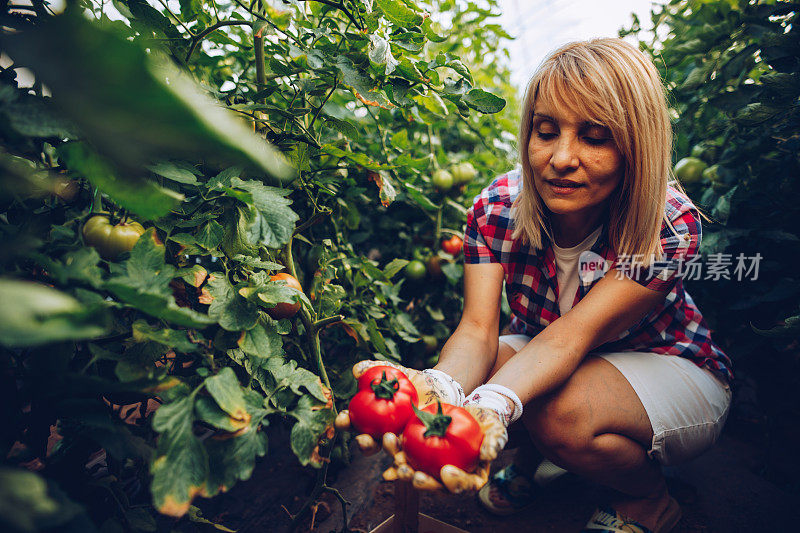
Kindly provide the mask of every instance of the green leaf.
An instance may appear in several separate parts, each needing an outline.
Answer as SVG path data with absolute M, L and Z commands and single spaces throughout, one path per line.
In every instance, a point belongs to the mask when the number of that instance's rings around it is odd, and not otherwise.
M 205 223 L 195 237 L 197 244 L 209 250 L 216 249 L 221 243 L 225 235 L 225 230 L 216 220 L 211 220 Z
M 267 247 L 276 248 L 280 247 L 288 241 L 294 231 L 295 223 L 300 217 L 290 208 L 291 201 L 285 197 L 292 191 L 288 189 L 282 189 L 266 186 L 259 182 L 250 180 L 246 181 L 238 178 L 231 178 L 231 187 L 244 190 L 250 193 L 251 202 L 261 214 L 262 222 L 259 227 L 259 242 Z
M 35 261 L 44 267 L 54 279 L 62 285 L 67 285 L 70 281 L 87 284 L 95 288 L 100 287 L 102 283 L 103 271 L 98 265 L 100 257 L 97 251 L 89 246 L 65 253 L 61 261 L 39 254 L 34 256 Z
M 74 139 L 78 136 L 72 123 L 60 116 L 56 109 L 54 109 L 50 101 L 26 94 L 14 95 L 10 102 L 2 102 L 0 106 L 0 113 L 5 114 L 9 125 L 18 133 L 25 136 L 41 138 L 56 137 L 60 139 L 68 138 Z
M 407 28 L 418 26 L 424 21 L 423 17 L 416 12 L 411 10 L 403 3 L 397 0 L 375 0 L 375 4 L 380 8 L 386 18 L 396 26 Z
M 132 337 L 137 342 L 153 341 L 183 353 L 191 353 L 197 351 L 199 348 L 198 344 L 194 343 L 189 339 L 185 330 L 177 330 L 161 327 L 152 326 L 143 320 L 136 320 L 132 326 Z
M 432 113 L 440 117 L 444 117 L 448 115 L 448 108 L 440 96 L 436 92 L 431 91 L 426 95 L 417 97 L 417 100 L 421 102 L 425 108 Z
M 325 317 L 334 315 L 341 309 L 342 305 L 347 299 L 347 295 L 345 289 L 339 285 L 330 283 L 323 285 L 319 299 L 318 315 Z
M 474 88 L 467 93 L 463 98 L 464 103 L 471 108 L 482 113 L 496 113 L 500 111 L 505 107 L 506 103 L 504 99 L 487 92 L 480 89 Z
M 438 210 L 440 207 L 431 201 L 427 194 L 419 188 L 407 182 L 403 182 L 407 194 L 412 201 L 423 209 L 427 211 L 433 212 Z
M 442 264 L 442 270 L 451 285 L 458 285 L 463 275 L 463 265 L 453 262 L 447 262 Z
M 0 522 L 16 531 L 33 532 L 38 530 L 41 521 L 57 514 L 60 510 L 59 503 L 48 495 L 48 489 L 46 481 L 36 473 L 20 468 L 11 468 L 4 466 L 0 468 L 0 514 L 2 518 Z
M 396 258 L 384 267 L 384 274 L 386 279 L 390 279 L 403 269 L 409 262 L 408 260 Z
M 68 118 L 72 119 L 91 143 L 128 177 L 154 161 L 173 158 L 192 159 L 198 156 L 226 160 L 236 159 L 254 165 L 275 179 L 288 179 L 295 173 L 277 151 L 251 131 L 239 117 L 224 109 L 200 90 L 190 78 L 157 53 L 149 54 L 110 27 L 92 23 L 75 10 L 68 10 L 65 15 L 44 18 L 32 28 L 3 38 L 3 48 L 20 63 L 30 67 L 53 92 L 53 101 Z M 60 50 L 56 58 L 52 50 Z
M 283 387 L 290 389 L 296 395 L 303 395 L 301 388 L 303 388 L 315 398 L 325 404 L 329 399 L 325 391 L 320 378 L 313 373 L 303 368 L 298 368 L 296 361 L 279 357 L 271 357 L 263 361 L 262 367 L 274 381 L 273 390 Z
M 382 355 L 386 357 L 391 356 L 387 347 L 383 336 L 378 329 L 377 324 L 374 318 L 369 318 L 366 325 L 370 341 L 375 349 Z
M 394 166 L 386 165 L 376 162 L 363 153 L 355 153 L 339 149 L 335 146 L 330 144 L 325 144 L 321 146 L 321 151 L 339 158 L 345 158 L 360 166 L 370 170 L 377 170 L 394 168 Z
M 207 446 L 210 462 L 210 469 L 209 484 L 211 488 L 228 489 L 240 480 L 246 480 L 250 478 L 254 469 L 256 458 L 265 456 L 267 452 L 267 437 L 265 433 L 259 430 L 259 419 L 254 418 L 254 422 L 249 425 L 243 433 L 232 438 L 221 440 L 212 439 L 208 441 Z M 224 528 L 216 527 L 224 531 L 231 531 Z
M 344 56 L 338 56 L 336 60 L 336 67 L 342 75 L 342 84 L 350 88 L 366 100 L 376 104 L 385 106 L 387 102 L 385 98 L 382 94 L 374 92 L 375 86 L 375 81 L 358 69 L 350 59 Z
M 154 229 L 148 229 L 146 233 L 138 240 L 131 252 L 130 258 L 124 262 L 120 271 L 105 284 L 105 288 L 126 304 L 154 317 L 182 326 L 200 328 L 215 322 L 213 318 L 188 308 L 178 306 L 168 284 L 176 275 L 176 269 L 164 261 L 164 245 L 156 243 Z
M 220 370 L 218 374 L 205 379 L 204 384 L 207 390 L 219 406 L 235 420 L 246 421 L 242 427 L 248 423 L 250 419 L 245 403 L 243 392 L 240 384 L 233 370 L 229 367 L 225 367 Z
M 388 172 L 382 170 L 371 176 L 375 182 L 379 189 L 379 197 L 382 205 L 385 207 L 389 206 L 394 200 L 397 194 L 397 193 L 392 180 Z
M 371 62 L 378 65 L 385 65 L 384 74 L 388 76 L 392 74 L 399 63 L 392 54 L 390 45 L 388 40 L 374 33 L 370 36 L 370 41 L 368 53 Z
M 781 338 L 783 337 L 787 337 L 791 338 L 800 336 L 800 315 L 785 318 L 783 325 L 776 326 L 767 330 L 759 329 L 751 324 L 751 328 L 757 333 L 764 336 Z
M 207 284 L 208 290 L 213 299 L 208 311 L 210 316 L 216 319 L 223 328 L 229 331 L 249 330 L 256 325 L 258 318 L 258 309 L 255 305 L 239 295 L 229 282 L 224 273 L 212 273 Z
M 305 395 L 300 398 L 296 407 L 289 414 L 297 420 L 291 431 L 290 438 L 291 448 L 303 466 L 310 464 L 316 467 L 321 466 L 322 461 L 317 452 L 318 443 L 321 437 L 325 436 L 332 427 L 334 415 L 331 409 L 325 408 L 315 402 L 311 396 Z
M 204 490 L 209 471 L 208 458 L 205 448 L 193 432 L 195 392 L 178 400 L 161 405 L 153 417 L 153 429 L 160 434 L 158 441 L 157 458 L 152 462 L 150 470 L 152 475 L 151 490 L 154 505 L 158 511 L 169 516 L 178 517 L 186 513 L 193 498 Z
M 780 113 L 779 109 L 760 103 L 750 103 L 738 112 L 734 118 L 735 121 L 746 126 L 753 126 L 761 124 L 774 118 Z
M 324 120 L 324 125 L 333 129 L 341 133 L 350 140 L 357 141 L 360 139 L 360 134 L 357 127 L 351 122 L 347 120 L 339 119 L 332 117 L 326 117 Z
M 238 343 L 243 352 L 254 357 L 264 358 L 280 356 L 283 354 L 283 340 L 273 324 L 267 321 L 263 314 L 256 326 L 244 333 Z
M 245 266 L 252 268 L 264 270 L 283 270 L 284 268 L 282 264 L 270 261 L 265 261 L 255 257 L 242 255 L 237 255 L 231 258 L 231 259 L 240 263 Z
M 196 172 L 192 167 L 184 165 L 179 165 L 175 163 L 163 161 L 147 167 L 151 171 L 167 179 L 180 183 L 193 185 L 198 183 Z
M 154 220 L 168 213 L 176 204 L 185 198 L 182 194 L 160 186 L 148 179 L 133 175 L 124 178 L 118 175 L 108 162 L 94 152 L 84 143 L 74 142 L 63 145 L 58 149 L 58 153 L 74 175 L 87 179 L 120 206 L 147 220 Z
M 236 533 L 236 531 L 214 522 L 203 517 L 200 508 L 191 505 L 186 515 L 191 522 L 212 526 L 219 531 L 222 531 L 226 533 Z M 221 485 L 227 488 L 230 485 Z M 208 453 L 212 453 L 210 449 Z M 213 475 L 213 467 L 212 469 L 212 477 Z
M 434 42 L 438 43 L 443 42 L 447 39 L 447 35 L 440 34 L 441 28 L 438 24 L 433 22 L 431 18 L 427 18 L 422 25 L 423 30 L 426 38 Z
M 6 304 L 0 306 L 0 344 L 13 347 L 33 346 L 58 341 L 88 339 L 102 335 L 106 330 L 106 320 L 104 312 L 87 308 L 72 297 L 57 290 L 38 283 L 0 278 L 0 300 Z

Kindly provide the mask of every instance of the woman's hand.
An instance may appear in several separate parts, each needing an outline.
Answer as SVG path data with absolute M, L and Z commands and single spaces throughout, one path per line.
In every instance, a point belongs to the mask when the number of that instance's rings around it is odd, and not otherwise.
M 357 381 L 366 371 L 375 366 L 390 366 L 397 369 L 405 374 L 417 390 L 420 408 L 437 401 L 460 406 L 464 399 L 460 385 L 447 375 L 442 372 L 431 370 L 420 371 L 397 364 L 383 361 L 364 360 L 355 364 L 352 369 L 354 377 Z M 356 436 L 357 445 L 363 454 L 368 455 L 374 454 L 381 449 L 381 442 L 369 434 L 360 434 Z M 349 410 L 343 410 L 337 416 L 335 422 L 336 428 L 343 431 L 353 431 Z
M 479 490 L 488 480 L 491 462 L 496 458 L 505 445 L 508 439 L 506 428 L 499 414 L 493 410 L 474 405 L 469 405 L 463 408 L 470 413 L 477 422 L 483 434 L 478 464 L 472 473 L 451 464 L 442 465 L 439 475 L 441 482 L 432 476 L 419 470 L 414 470 L 408 463 L 406 455 L 402 448 L 401 438 L 392 433 L 384 433 L 383 442 L 384 450 L 393 457 L 394 463 L 382 476 L 389 481 L 398 479 L 411 482 L 414 487 L 420 490 L 437 490 L 446 489 L 453 493 Z

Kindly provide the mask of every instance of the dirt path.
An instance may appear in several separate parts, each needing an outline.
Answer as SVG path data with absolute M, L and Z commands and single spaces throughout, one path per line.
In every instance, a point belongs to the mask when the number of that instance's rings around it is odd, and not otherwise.
M 671 492 L 682 505 L 683 515 L 676 533 L 742 532 L 797 532 L 800 521 L 800 495 L 785 492 L 758 475 L 759 455 L 756 446 L 731 436 L 724 435 L 714 448 L 688 464 L 666 470 Z M 204 515 L 242 533 L 286 532 L 290 520 L 283 506 L 293 513 L 299 509 L 314 481 L 313 473 L 300 468 L 293 455 L 280 456 L 286 448 L 281 436 L 271 435 L 270 458 L 259 465 L 250 480 L 236 485 L 230 492 L 212 500 L 201 503 Z M 495 517 L 482 509 L 473 495 L 423 494 L 420 503 L 420 511 L 473 533 L 506 532 L 578 532 L 598 502 L 606 496 L 608 490 L 569 475 L 557 481 L 541 502 L 530 509 L 512 517 Z M 369 458 L 354 452 L 351 465 L 333 472 L 330 481 L 350 503 L 348 510 L 351 530 L 368 532 L 393 513 L 393 484 L 382 481 L 380 474 L 390 461 L 383 453 Z M 324 504 L 318 508 L 312 530 L 309 518 L 299 530 L 327 533 L 342 531 L 341 506 L 333 496 L 326 495 Z M 511 458 L 505 451 L 495 466 L 501 466 Z

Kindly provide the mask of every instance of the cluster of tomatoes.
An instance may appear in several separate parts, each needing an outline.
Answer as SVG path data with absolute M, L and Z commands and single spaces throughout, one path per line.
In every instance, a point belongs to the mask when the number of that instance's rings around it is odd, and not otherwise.
M 414 250 L 414 259 L 407 264 L 405 268 L 405 273 L 406 277 L 412 280 L 422 280 L 427 274 L 432 278 L 438 278 L 442 276 L 442 259 L 439 255 L 426 253 L 424 249 Z M 441 250 L 454 257 L 458 256 L 461 252 L 463 247 L 463 239 L 455 234 L 441 242 Z
M 449 190 L 454 186 L 459 186 L 467 183 L 474 179 L 477 175 L 477 171 L 470 162 L 464 162 L 452 166 L 450 170 L 442 169 L 438 169 L 433 173 L 432 178 L 433 185 L 441 192 L 445 192 Z
M 380 443 L 384 434 L 389 432 L 399 435 L 408 463 L 415 469 L 426 473 L 438 479 L 443 465 L 454 465 L 466 471 L 474 470 L 478 460 L 483 434 L 478 422 L 465 409 L 448 404 L 431 404 L 421 410 L 417 408 L 418 398 L 416 388 L 404 373 L 394 367 L 379 365 L 369 369 L 358 379 L 358 391 L 349 403 L 349 413 L 352 426 L 360 433 L 369 434 Z

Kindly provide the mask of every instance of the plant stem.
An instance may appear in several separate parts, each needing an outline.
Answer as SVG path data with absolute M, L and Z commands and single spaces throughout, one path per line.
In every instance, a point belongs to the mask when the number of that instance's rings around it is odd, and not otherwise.
M 344 6 L 344 2 L 340 3 L 335 2 L 331 0 L 298 0 L 303 2 L 314 1 L 327 5 L 334 7 L 343 12 L 347 16 L 351 23 L 361 30 L 365 29 L 356 21 L 356 20 L 350 11 Z
M 300 234 L 308 228 L 320 222 L 322 218 L 331 214 L 332 212 L 331 210 L 326 208 L 326 209 L 318 212 L 311 218 L 299 226 L 297 226 L 293 232 L 293 236 L 294 235 Z
M 338 323 L 344 320 L 344 315 L 336 315 L 322 319 L 321 319 L 313 323 L 313 327 L 318 331 L 319 331 L 330 325 Z
M 252 22 L 247 21 L 228 20 L 230 21 L 221 21 L 207 28 L 197 35 L 192 38 L 191 45 L 185 59 L 186 62 L 188 62 L 197 46 L 206 36 L 221 27 L 235 25 L 252 25 Z

